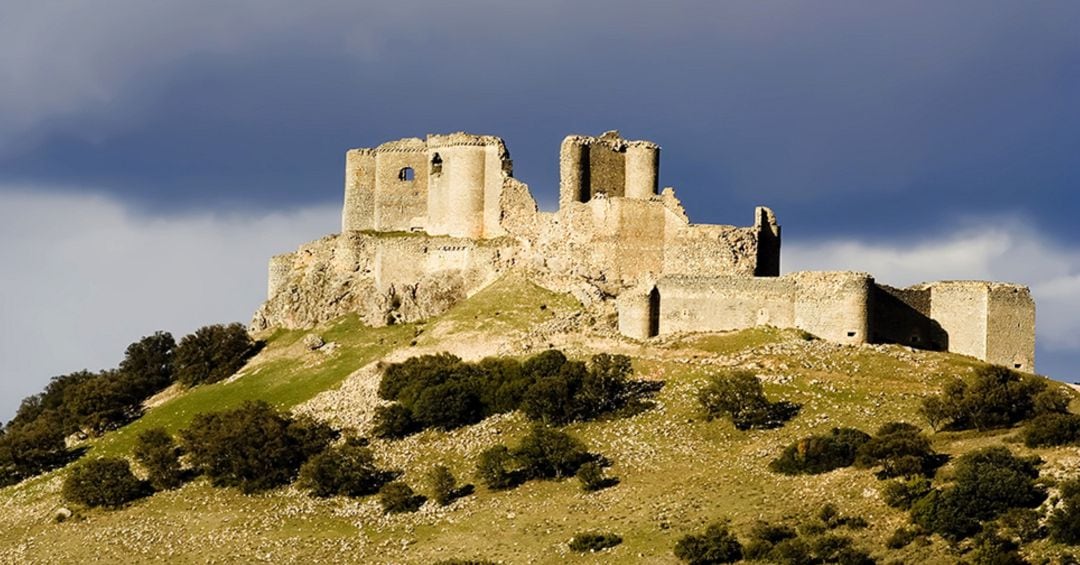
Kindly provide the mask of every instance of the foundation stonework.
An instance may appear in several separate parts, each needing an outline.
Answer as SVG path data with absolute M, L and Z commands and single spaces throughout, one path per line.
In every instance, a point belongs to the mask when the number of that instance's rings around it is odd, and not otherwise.
M 660 147 L 653 142 L 624 139 L 614 130 L 597 137 L 569 135 L 560 146 L 559 210 L 541 213 L 527 186 L 514 178 L 508 150 L 499 137 L 458 133 L 404 139 L 346 152 L 342 234 L 328 236 L 270 260 L 267 300 L 253 318 L 252 329 L 309 327 L 354 312 L 370 325 L 417 321 L 436 315 L 516 268 L 549 289 L 573 293 L 587 307 L 617 311 L 617 331 L 637 340 L 679 332 L 736 330 L 761 325 L 800 328 L 822 338 L 842 343 L 896 343 L 920 348 L 955 352 L 1026 371 L 1034 371 L 1034 303 L 1026 287 L 1005 283 L 974 281 L 933 282 L 902 289 L 877 284 L 870 274 L 850 272 L 802 272 L 780 275 L 781 228 L 772 209 L 757 207 L 750 227 L 692 224 L 671 187 L 658 192 Z

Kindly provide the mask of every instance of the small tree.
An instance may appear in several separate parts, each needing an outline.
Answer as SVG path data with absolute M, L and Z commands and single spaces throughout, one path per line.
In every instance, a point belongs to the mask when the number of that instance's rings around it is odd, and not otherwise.
M 313 496 L 328 497 L 337 495 L 353 497 L 365 496 L 376 493 L 390 478 L 392 474 L 378 468 L 375 462 L 373 452 L 361 443 L 350 439 L 342 445 L 330 448 L 312 457 L 302 465 L 299 472 L 298 485 L 310 491 Z
M 1045 412 L 1031 419 L 1025 426 L 1022 434 L 1024 443 L 1028 447 L 1042 447 L 1067 445 L 1075 443 L 1080 437 L 1080 416 L 1071 413 Z
M 910 424 L 899 422 L 892 422 L 884 425 L 879 429 L 876 435 L 861 445 L 858 449 L 855 462 L 857 466 L 866 467 L 882 466 L 879 478 L 917 475 L 930 473 L 938 466 L 940 457 L 932 448 L 929 439 L 917 428 Z
M 541 425 L 534 425 L 529 433 L 512 453 L 528 478 L 550 478 L 559 479 L 574 475 L 580 466 L 592 458 L 582 443 L 567 433 Z
M 293 418 L 277 411 L 264 402 L 248 402 L 234 410 L 196 415 L 190 426 L 180 432 L 181 440 L 194 468 L 207 475 L 216 486 L 235 486 L 246 492 L 255 492 L 287 484 L 295 478 L 300 466 L 312 456 L 324 450 L 335 437 L 335 432 L 327 426 L 308 418 Z
M 427 481 L 432 494 L 431 498 L 441 506 L 445 506 L 453 502 L 456 494 L 456 479 L 448 468 L 444 465 L 436 465 L 427 473 Z
M 612 478 L 605 477 L 602 466 L 597 461 L 590 461 L 581 465 L 576 474 L 577 479 L 580 481 L 582 489 L 586 492 L 594 492 L 617 484 L 617 480 Z
M 62 492 L 66 500 L 91 507 L 117 508 L 147 494 L 148 488 L 131 473 L 129 462 L 120 458 L 102 458 L 91 460 L 76 466 L 67 477 L 63 485 Z
M 166 490 L 176 488 L 182 484 L 182 474 L 179 460 L 180 449 L 171 436 L 164 428 L 158 427 L 146 430 L 137 436 L 134 451 L 134 458 L 147 470 L 149 482 L 155 490 Z
M 674 549 L 675 556 L 681 560 L 692 565 L 705 565 L 736 562 L 742 559 L 743 555 L 742 547 L 735 535 L 730 532 L 726 523 L 716 523 L 709 526 L 703 534 L 690 534 L 678 540 Z
M 706 385 L 698 391 L 698 399 L 708 421 L 722 416 L 730 419 L 738 430 L 777 428 L 797 414 L 799 406 L 785 401 L 773 403 L 767 400 L 762 383 L 751 371 L 735 370 L 710 376 Z
M 399 439 L 407 436 L 415 432 L 419 429 L 409 409 L 398 403 L 376 407 L 372 432 L 376 437 L 388 439 Z
M 1051 539 L 1057 542 L 1072 545 L 1080 545 L 1080 480 L 1072 480 L 1061 484 L 1061 502 L 1057 509 L 1050 514 L 1047 521 L 1047 525 Z
M 425 497 L 416 494 L 405 482 L 396 481 L 385 484 L 379 491 L 379 502 L 384 512 L 388 514 L 414 512 L 420 508 L 425 501 Z
M 174 357 L 176 379 L 187 386 L 216 382 L 231 376 L 242 367 L 249 357 L 255 353 L 256 345 L 242 325 L 237 322 L 227 325 L 213 325 L 202 327 L 192 334 L 184 337 L 176 348 Z
M 514 487 L 519 481 L 519 474 L 517 470 L 517 464 L 514 457 L 506 446 L 499 445 L 485 450 L 480 453 L 476 471 L 478 480 L 488 488 L 494 490 L 502 490 Z

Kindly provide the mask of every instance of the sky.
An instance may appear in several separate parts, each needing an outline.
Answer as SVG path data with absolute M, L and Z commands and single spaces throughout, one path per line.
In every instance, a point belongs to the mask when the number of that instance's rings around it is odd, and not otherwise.
M 364 2 L 263 0 L 101 1 L 4 0 L 0 8 L 0 421 L 56 374 L 116 366 L 126 345 L 161 328 L 180 336 L 206 323 L 247 321 L 265 295 L 266 259 L 339 229 L 344 150 L 404 137 L 463 130 L 504 137 L 521 178 L 546 210 L 557 205 L 557 149 L 563 136 L 618 129 L 627 137 L 654 140 L 662 146 L 661 185 L 673 186 L 694 222 L 750 225 L 753 205 L 772 206 L 784 228 L 783 270 L 848 269 L 871 271 L 880 282 L 897 285 L 940 279 L 985 278 L 1029 284 L 1038 303 L 1037 369 L 1063 381 L 1080 380 L 1080 194 L 1080 3 L 1070 0 L 1019 3 L 994 0 L 867 2 L 556 0 L 526 3 L 486 0 Z

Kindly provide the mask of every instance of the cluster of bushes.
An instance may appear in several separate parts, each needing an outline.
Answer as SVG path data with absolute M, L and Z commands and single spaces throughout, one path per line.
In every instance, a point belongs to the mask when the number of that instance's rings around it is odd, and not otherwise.
M 1014 371 L 1005 367 L 995 365 L 978 368 L 971 384 L 959 379 L 946 384 L 941 394 L 924 399 L 921 410 L 932 428 L 957 430 L 970 429 L 982 430 L 1012 426 L 1041 413 L 1066 413 L 1069 399 L 1061 390 L 1048 388 L 1043 379 Z
M 514 449 L 499 444 L 480 453 L 476 471 L 477 478 L 487 487 L 494 490 L 510 489 L 530 479 L 560 479 L 573 476 L 587 463 L 597 461 L 598 457 L 589 453 L 581 442 L 568 433 L 537 423 Z
M 747 542 L 742 544 L 726 523 L 716 523 L 709 526 L 704 532 L 685 536 L 678 541 L 675 547 L 675 555 L 681 560 L 691 564 L 732 563 L 743 559 L 761 562 L 800 565 L 835 563 L 847 565 L 863 565 L 876 563 L 867 552 L 855 547 L 851 538 L 832 532 L 841 527 L 857 528 L 866 527 L 866 522 L 860 518 L 843 516 L 831 505 L 825 505 L 816 518 L 800 525 L 798 529 L 784 524 L 757 523 L 751 528 Z
M 256 346 L 240 324 L 206 326 L 176 343 L 168 332 L 158 332 L 129 345 L 118 368 L 97 372 L 81 371 L 53 378 L 44 391 L 23 400 L 14 418 L 5 425 L 0 436 L 0 485 L 13 483 L 67 463 L 77 455 L 66 448 L 65 438 L 77 432 L 96 435 L 127 423 L 140 415 L 145 400 L 176 381 L 194 384 L 214 381 L 235 372 L 255 350 Z
M 479 422 L 488 416 L 520 409 L 530 418 L 552 425 L 560 425 L 576 420 L 586 420 L 623 407 L 629 399 L 627 380 L 633 369 L 627 356 L 601 354 L 593 357 L 589 364 L 569 360 L 559 350 L 548 350 L 522 362 L 509 358 L 489 358 L 476 363 L 468 363 L 451 354 L 425 355 L 387 366 L 379 388 L 379 397 L 396 403 L 378 409 L 375 419 L 375 436 L 397 439 L 427 428 L 447 430 Z
M 208 477 L 213 485 L 236 487 L 247 493 L 270 489 L 287 484 L 296 478 L 300 468 L 311 457 L 325 450 L 338 434 L 328 426 L 306 417 L 295 418 L 274 409 L 266 403 L 248 401 L 238 408 L 230 411 L 197 414 L 189 426 L 180 432 L 181 443 L 194 470 Z
M 1060 502 L 1047 518 L 1047 526 L 1051 539 L 1058 542 L 1073 545 L 1080 545 L 1080 480 L 1074 479 L 1060 485 Z
M 827 434 L 813 435 L 801 439 L 786 448 L 777 459 L 770 463 L 770 470 L 784 474 L 817 474 L 853 465 L 865 468 L 880 467 L 878 478 L 923 475 L 931 475 L 946 459 L 932 450 L 930 440 L 915 426 L 901 422 L 891 422 L 881 426 L 874 437 L 854 428 L 835 428 Z
M 952 486 L 942 489 L 931 489 L 910 505 L 911 518 L 914 523 L 928 531 L 937 533 L 950 540 L 964 539 L 978 533 L 982 528 L 982 523 L 995 519 L 1013 508 L 1036 508 L 1047 495 L 1037 486 L 1039 459 L 1017 457 L 1004 447 L 991 447 L 966 454 L 956 460 Z
M 299 467 L 298 486 L 306 489 L 313 495 L 319 497 L 343 496 L 356 497 L 371 495 L 379 492 L 382 487 L 397 477 L 398 473 L 381 469 L 376 465 L 374 455 L 371 449 L 367 447 L 367 442 L 358 438 L 347 438 L 341 445 L 330 447 L 314 455 Z
M 767 399 L 760 379 L 751 372 L 743 370 L 734 370 L 709 376 L 707 384 L 698 391 L 698 399 L 707 420 L 724 417 L 732 421 L 735 427 L 740 430 L 777 428 L 796 415 L 800 409 L 799 405 L 786 401 L 772 402 Z

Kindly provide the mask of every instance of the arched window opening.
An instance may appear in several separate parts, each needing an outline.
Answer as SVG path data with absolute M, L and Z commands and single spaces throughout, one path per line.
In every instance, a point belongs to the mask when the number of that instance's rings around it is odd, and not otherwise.
M 443 165 L 443 161 L 441 157 L 438 153 L 435 153 L 431 160 L 431 165 L 430 170 L 432 175 L 441 174 Z
M 415 177 L 415 173 L 412 167 L 403 167 L 399 172 L 398 177 L 400 181 L 412 181 Z
M 648 318 L 649 322 L 648 337 L 654 337 L 659 335 L 660 315 L 660 294 L 657 288 L 654 287 L 649 295 L 648 306 Z

